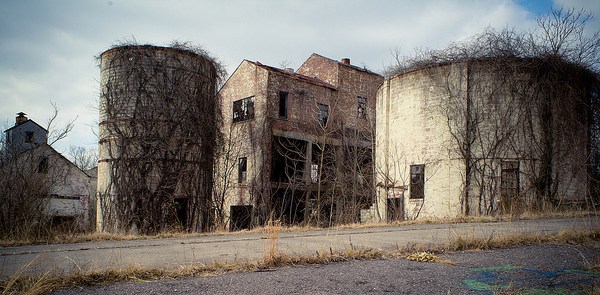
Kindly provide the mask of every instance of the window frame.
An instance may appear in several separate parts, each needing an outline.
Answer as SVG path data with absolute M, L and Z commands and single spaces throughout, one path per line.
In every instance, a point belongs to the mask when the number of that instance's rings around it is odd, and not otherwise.
M 279 99 L 279 106 L 278 114 L 280 118 L 288 119 L 288 103 L 289 93 L 284 91 L 279 91 L 278 95 Z
M 517 197 L 520 193 L 520 160 L 502 160 L 500 164 L 500 185 L 501 197 L 506 198 L 513 198 Z M 512 184 L 509 188 L 508 184 Z
M 323 127 L 327 126 L 327 124 L 329 116 L 329 105 L 321 103 L 317 103 L 317 111 L 318 121 L 321 127 Z
M 424 199 L 424 195 L 425 171 L 425 164 L 415 164 L 410 166 L 410 190 L 409 199 L 417 200 Z
M 358 103 L 357 110 L 357 117 L 360 118 L 366 118 L 367 101 L 366 97 L 358 96 L 357 97 L 357 105 Z
M 245 98 L 237 100 L 232 103 L 232 119 L 233 123 L 242 122 L 254 118 L 254 96 L 250 96 Z
M 242 157 L 238 158 L 238 183 L 245 183 L 247 180 L 247 157 Z
M 48 171 L 49 165 L 49 161 L 48 157 L 41 157 L 40 160 L 39 164 L 38 162 L 38 167 L 37 172 L 40 173 L 45 173 Z
M 35 132 L 31 131 L 25 131 L 25 143 L 35 143 Z

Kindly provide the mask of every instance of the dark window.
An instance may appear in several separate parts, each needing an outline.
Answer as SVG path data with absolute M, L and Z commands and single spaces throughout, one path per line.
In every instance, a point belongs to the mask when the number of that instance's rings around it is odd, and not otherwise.
M 326 126 L 328 120 L 329 112 L 329 106 L 324 104 L 319 103 L 318 106 L 318 120 L 321 126 L 324 127 Z
M 254 97 L 248 97 L 243 99 L 239 100 L 233 102 L 233 122 L 237 122 L 244 121 L 250 119 L 254 117 Z
M 512 198 L 517 197 L 520 191 L 519 161 L 501 161 L 501 194 L 503 198 Z
M 46 157 L 42 158 L 41 157 L 40 163 L 38 165 L 38 173 L 45 173 L 47 171 L 48 167 L 48 158 Z
M 410 199 L 420 199 L 424 198 L 424 165 L 410 165 Z
M 287 118 L 288 116 L 287 108 L 288 100 L 288 93 L 286 92 L 279 92 L 279 116 L 282 118 Z
M 358 95 L 357 99 L 358 104 L 357 115 L 359 118 L 365 118 L 366 116 L 366 98 L 359 96 Z
M 25 142 L 28 143 L 34 143 L 34 132 L 28 131 L 27 133 L 26 131 Z
M 238 159 L 238 183 L 242 183 L 246 181 L 247 175 L 247 158 L 245 157 L 243 157 Z

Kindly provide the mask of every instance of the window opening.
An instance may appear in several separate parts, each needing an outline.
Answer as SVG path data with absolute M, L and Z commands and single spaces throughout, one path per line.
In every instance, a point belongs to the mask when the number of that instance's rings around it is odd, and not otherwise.
M 420 199 L 424 198 L 424 164 L 418 165 L 410 165 L 410 177 L 411 181 L 410 186 L 410 199 Z
M 246 181 L 247 175 L 247 158 L 245 157 L 243 157 L 238 159 L 238 183 L 242 183 Z
M 357 114 L 358 118 L 365 118 L 366 116 L 366 98 L 359 96 L 358 95 L 357 100 L 358 105 Z
M 250 119 L 254 117 L 254 101 L 253 96 L 242 99 L 233 102 L 233 122 L 237 122 L 244 121 Z
M 47 171 L 48 167 L 48 159 L 49 158 L 45 157 L 41 159 L 39 164 L 38 165 L 38 173 L 45 173 Z
M 28 131 L 27 130 L 26 135 L 25 142 L 28 143 L 34 143 L 34 132 Z
M 318 120 L 321 126 L 324 127 L 326 126 L 328 120 L 329 112 L 329 106 L 325 104 L 318 103 Z
M 501 161 L 501 194 L 503 198 L 513 198 L 519 195 L 520 189 L 520 179 L 519 174 L 520 166 L 519 161 Z
M 288 102 L 288 93 L 286 92 L 279 92 L 279 116 L 282 118 L 287 118 L 288 116 L 287 106 Z

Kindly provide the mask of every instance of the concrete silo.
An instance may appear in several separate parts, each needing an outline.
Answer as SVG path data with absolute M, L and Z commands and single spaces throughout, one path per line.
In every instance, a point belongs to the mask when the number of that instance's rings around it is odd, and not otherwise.
M 215 144 L 217 140 L 217 105 L 215 98 L 219 69 L 212 59 L 201 52 L 179 48 L 144 45 L 114 47 L 100 54 L 100 77 L 98 193 L 98 229 L 102 231 L 153 233 L 180 228 L 191 231 L 206 230 L 210 227 L 210 202 Z

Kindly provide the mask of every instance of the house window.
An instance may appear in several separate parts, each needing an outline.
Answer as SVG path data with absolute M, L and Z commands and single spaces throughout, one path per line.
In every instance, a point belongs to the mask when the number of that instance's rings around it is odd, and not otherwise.
M 48 159 L 47 157 L 43 157 L 42 159 L 41 157 L 40 163 L 38 165 L 38 173 L 43 173 L 47 172 L 48 168 Z
M 245 157 L 243 157 L 238 159 L 238 183 L 242 183 L 246 181 L 247 177 L 247 158 Z
M 329 107 L 328 105 L 319 103 L 318 106 L 318 120 L 321 126 L 324 127 L 326 126 L 328 120 L 329 112 Z
M 358 118 L 365 118 L 366 116 L 366 98 L 359 96 L 357 98 L 358 107 L 357 110 L 357 114 Z
M 233 122 L 237 122 L 244 121 L 250 119 L 254 117 L 254 97 L 253 96 L 238 100 L 233 102 Z
M 512 198 L 517 197 L 520 191 L 520 181 L 519 172 L 520 168 L 519 161 L 501 161 L 501 196 L 508 199 Z
M 410 165 L 410 199 L 424 199 L 424 164 L 418 165 Z
M 25 138 L 25 142 L 28 143 L 34 143 L 34 132 L 28 131 L 24 134 L 26 135 Z
M 283 118 L 287 118 L 288 114 L 287 112 L 288 94 L 287 92 L 279 92 L 279 117 Z

